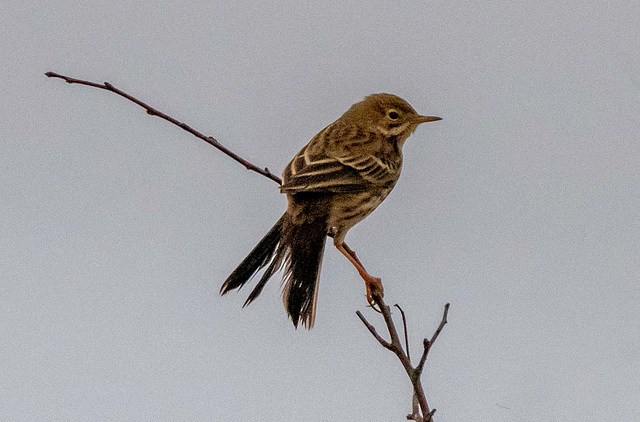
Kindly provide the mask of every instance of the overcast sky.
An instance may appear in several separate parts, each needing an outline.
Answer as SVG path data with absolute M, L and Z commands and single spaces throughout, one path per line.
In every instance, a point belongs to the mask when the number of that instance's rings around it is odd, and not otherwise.
M 638 421 L 640 410 L 640 3 L 636 1 L 517 1 L 329 2 L 194 1 L 162 4 L 124 1 L 7 2 L 0 17 L 0 309 L 0 420 L 109 421 L 402 421 L 410 409 L 411 386 L 397 359 L 377 344 L 354 314 L 359 309 L 383 331 L 380 317 L 366 307 L 364 284 L 350 263 L 331 246 L 324 255 L 315 329 L 295 331 L 282 308 L 279 279 L 272 280 L 254 305 L 241 309 L 249 289 L 220 298 L 219 285 L 281 215 L 286 201 L 272 181 L 250 172 L 200 140 L 108 92 L 45 78 L 44 72 L 53 71 L 98 82 L 107 81 L 218 140 L 242 156 L 277 173 L 312 136 L 369 93 L 390 92 L 407 99 L 420 113 L 444 117 L 441 122 L 422 125 L 405 145 L 403 176 L 388 199 L 346 237 L 371 273 L 383 279 L 388 304 L 400 303 L 407 313 L 413 354 L 438 325 L 445 302 L 451 302 L 449 322 L 431 353 L 422 380 L 438 421 Z

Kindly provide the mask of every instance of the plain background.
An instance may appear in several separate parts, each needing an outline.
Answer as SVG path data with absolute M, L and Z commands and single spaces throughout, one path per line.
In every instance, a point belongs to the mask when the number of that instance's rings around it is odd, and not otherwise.
M 294 330 L 282 308 L 277 279 L 271 282 L 253 306 L 240 308 L 249 290 L 219 298 L 219 285 L 283 212 L 285 202 L 273 182 L 246 170 L 210 146 L 111 93 L 46 78 L 44 72 L 53 71 L 98 82 L 107 81 L 217 139 L 246 158 L 277 173 L 313 135 L 370 92 L 391 92 L 406 98 L 421 113 L 442 116 L 443 121 L 422 125 L 406 144 L 403 176 L 386 202 L 346 237 L 373 275 L 383 278 L 388 303 L 401 303 L 408 315 L 413 354 L 438 325 L 445 302 L 452 302 L 448 325 L 431 353 L 423 381 L 438 421 L 640 421 L 640 3 L 636 1 L 508 1 L 352 2 L 127 2 L 5 2 L 0 21 L 0 327 L 0 420 L 401 421 L 410 409 L 410 385 L 396 358 L 377 344 L 354 314 L 359 308 L 382 330 L 380 318 L 365 306 L 364 285 L 350 264 L 330 246 L 325 253 L 315 330 Z

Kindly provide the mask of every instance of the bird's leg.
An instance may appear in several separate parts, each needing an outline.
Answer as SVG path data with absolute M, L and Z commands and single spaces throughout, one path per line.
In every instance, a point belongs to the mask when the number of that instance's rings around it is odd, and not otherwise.
M 349 255 L 351 255 L 355 261 L 363 267 L 362 263 L 361 263 L 356 254 L 355 251 L 350 248 L 347 244 L 343 242 L 342 245 Z
M 380 278 L 371 276 L 366 270 L 354 252 L 346 243 L 342 242 L 338 243 L 334 241 L 334 246 L 353 264 L 365 282 L 367 293 L 367 301 L 376 311 L 380 311 L 376 307 L 378 300 L 383 299 L 383 286 Z

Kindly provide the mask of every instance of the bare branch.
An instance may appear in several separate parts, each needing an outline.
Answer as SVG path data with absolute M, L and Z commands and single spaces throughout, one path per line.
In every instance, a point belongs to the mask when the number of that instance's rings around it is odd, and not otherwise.
M 411 360 L 410 353 L 408 337 L 408 330 L 407 326 L 406 315 L 403 309 L 397 303 L 393 305 L 398 308 L 400 312 L 402 317 L 406 354 L 409 361 Z M 422 420 L 419 410 L 419 399 L 418 395 L 414 392 L 412 398 L 412 413 L 406 416 L 408 420 L 418 421 Z
M 385 340 L 378 334 L 376 330 L 366 319 L 360 311 L 357 311 L 356 314 L 374 337 L 382 346 L 392 351 L 393 351 L 393 349 L 390 343 Z
M 403 323 L 403 327 L 405 343 L 405 350 L 408 358 L 410 359 L 410 353 L 409 348 L 408 335 L 406 317 L 404 310 L 397 304 L 393 305 L 398 308 L 401 313 Z
M 450 305 L 450 303 L 447 303 L 444 308 L 444 311 L 442 319 L 436 331 L 432 337 L 430 341 L 430 346 L 432 346 L 435 341 L 436 340 L 446 324 L 448 323 L 447 318 Z
M 213 137 L 205 135 L 185 124 L 161 112 L 138 99 L 106 82 L 102 84 L 92 82 L 69 77 L 52 72 L 48 72 L 44 74 L 49 77 L 62 79 L 70 84 L 78 84 L 106 90 L 121 96 L 145 109 L 148 115 L 159 117 L 179 127 L 215 147 L 234 160 L 242 165 L 248 170 L 256 172 L 268 178 L 281 185 L 282 181 L 279 177 L 273 174 L 266 168 L 261 168 L 244 159 L 232 151 L 225 147 Z
M 421 421 L 422 419 L 420 412 L 419 402 L 417 394 L 416 395 L 415 390 L 412 397 L 412 413 L 406 416 L 407 421 L 408 420 Z
M 406 354 L 403 349 L 394 323 L 392 317 L 389 306 L 384 303 L 383 299 L 379 297 L 375 298 L 375 299 L 380 308 L 382 314 L 390 336 L 393 350 L 401 361 L 407 370 L 410 368 L 410 363 Z M 405 363 L 409 363 L 408 367 Z
M 441 321 L 438 327 L 430 340 L 425 338 L 423 341 L 423 353 L 416 369 L 417 374 L 418 378 L 422 372 L 428 353 L 431 348 L 447 322 L 447 318 L 450 305 L 450 303 L 447 303 L 444 308 L 443 316 Z
M 428 352 L 447 322 L 447 317 L 450 304 L 446 303 L 442 320 L 431 340 L 424 339 L 423 344 L 424 350 L 419 363 L 415 369 L 412 365 L 408 354 L 402 347 L 395 325 L 391 316 L 390 308 L 384 302 L 382 298 L 376 298 L 376 302 L 380 309 L 391 338 L 391 343 L 387 342 L 380 337 L 376 330 L 364 317 L 359 310 L 357 313 L 358 316 L 378 342 L 396 355 L 405 369 L 411 381 L 414 393 L 413 398 L 412 413 L 407 415 L 407 419 L 419 422 L 432 422 L 435 409 L 430 411 L 420 379 L 427 358 Z M 405 333 L 406 350 L 408 351 L 408 341 L 407 326 L 405 314 L 401 307 L 396 304 L 403 317 L 403 325 Z M 416 401 L 419 406 L 419 411 L 416 405 Z
M 420 374 L 421 374 L 430 348 L 430 344 L 429 340 L 425 338 L 423 341 L 423 352 L 421 356 L 421 358 L 417 367 L 416 366 L 416 371 Z

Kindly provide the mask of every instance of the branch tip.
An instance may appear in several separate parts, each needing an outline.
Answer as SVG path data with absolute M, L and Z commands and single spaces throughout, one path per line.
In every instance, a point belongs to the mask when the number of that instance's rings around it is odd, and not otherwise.
M 393 305 L 398 308 L 400 310 L 402 318 L 405 343 L 405 348 L 407 356 L 410 361 L 410 354 L 409 345 L 408 334 L 406 316 L 404 310 L 397 303 Z
M 148 115 L 159 117 L 177 126 L 208 143 L 248 169 L 264 176 L 281 185 L 281 179 L 269 172 L 249 162 L 222 145 L 214 137 L 208 137 L 171 117 L 157 110 L 123 91 L 116 88 L 109 82 L 105 82 L 101 84 L 69 77 L 48 71 L 44 74 L 48 77 L 52 77 L 59 78 L 70 84 L 79 84 L 110 91 L 144 108 Z
M 377 332 L 377 331 L 366 319 L 360 311 L 356 311 L 357 315 L 369 331 L 380 344 L 387 349 L 394 351 L 393 346 L 393 344 L 388 342 L 381 337 Z

